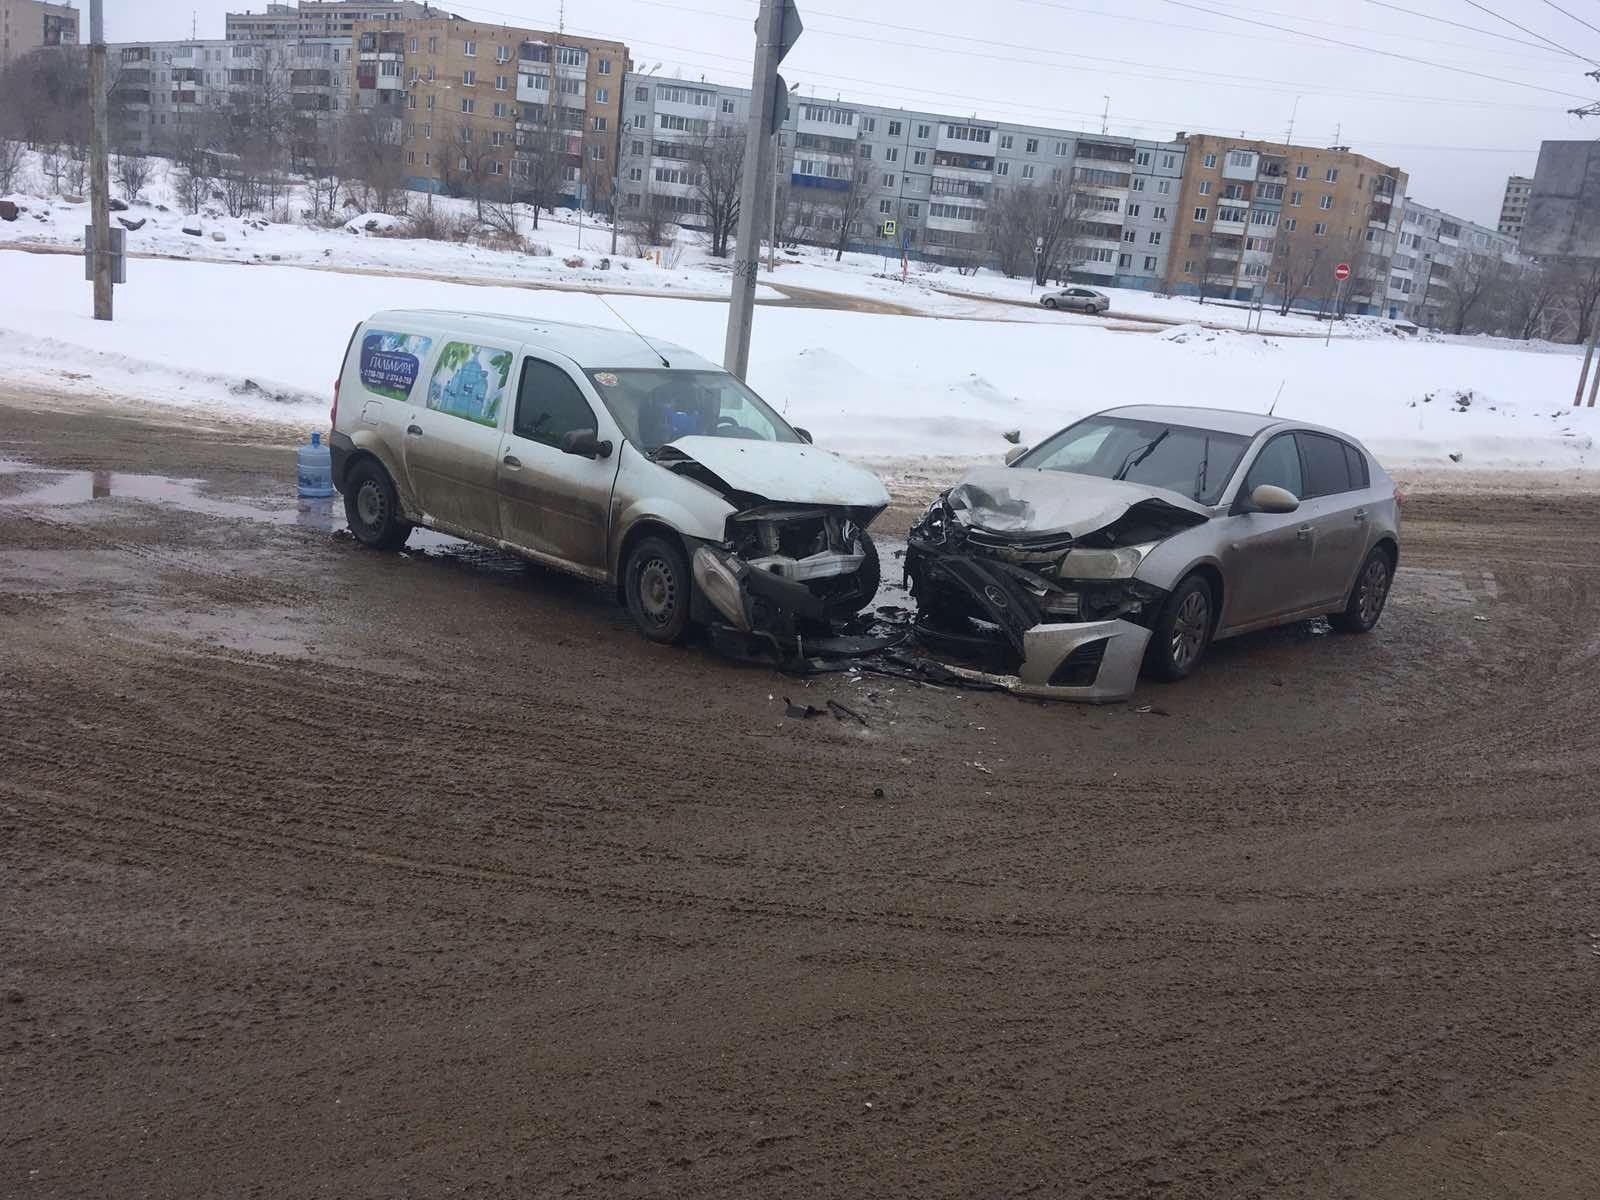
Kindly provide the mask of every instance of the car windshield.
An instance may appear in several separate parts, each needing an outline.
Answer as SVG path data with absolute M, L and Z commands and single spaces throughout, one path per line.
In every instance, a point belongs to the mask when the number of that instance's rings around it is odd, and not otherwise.
M 697 435 L 792 443 L 801 441 L 799 435 L 750 389 L 728 372 L 659 369 L 601 368 L 585 372 L 626 438 L 647 454 L 683 436 Z
M 1016 461 L 1015 466 L 1125 480 L 1173 491 L 1207 505 L 1216 503 L 1249 444 L 1248 437 L 1162 422 L 1093 416 L 1058 433 Z

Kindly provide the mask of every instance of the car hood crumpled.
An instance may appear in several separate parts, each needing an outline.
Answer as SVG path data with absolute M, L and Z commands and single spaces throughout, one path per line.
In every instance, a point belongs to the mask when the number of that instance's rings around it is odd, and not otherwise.
M 956 517 L 964 525 L 999 534 L 1036 534 L 1065 533 L 1081 537 L 1109 526 L 1134 507 L 1170 509 L 1169 515 L 1192 524 L 1200 524 L 1212 515 L 1209 508 L 1176 492 L 1136 483 L 1062 472 L 1012 467 L 989 467 L 972 470 L 944 498 Z
M 886 488 L 875 475 L 831 452 L 806 443 L 782 443 L 748 439 L 692 435 L 679 438 L 656 451 L 652 457 L 664 465 L 686 458 L 699 464 L 736 492 L 751 494 L 776 503 L 835 505 L 844 507 L 882 509 L 890 502 Z

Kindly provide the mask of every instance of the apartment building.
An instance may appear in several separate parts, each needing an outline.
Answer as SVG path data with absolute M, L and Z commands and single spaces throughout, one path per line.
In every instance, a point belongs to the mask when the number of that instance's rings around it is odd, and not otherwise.
M 337 37 L 351 38 L 357 24 L 449 16 L 436 5 L 417 0 L 302 0 L 297 4 L 268 4 L 263 13 L 229 13 L 225 15 L 225 39 L 249 41 Z
M 1528 261 L 1518 250 L 1517 237 L 1408 200 L 1396 252 L 1391 263 L 1389 285 L 1389 315 L 1431 328 L 1449 325 L 1459 291 L 1464 282 L 1470 287 L 1472 273 L 1484 266 L 1471 260 L 1496 260 L 1504 264 L 1519 265 Z
M 1498 225 L 1498 232 L 1519 240 L 1525 221 L 1534 180 L 1527 177 L 1512 176 L 1508 178 Z
M 289 37 L 263 41 L 200 39 L 115 44 L 109 47 L 112 135 L 117 146 L 154 152 L 175 141 L 197 135 L 209 142 L 215 139 L 220 117 L 243 105 L 282 106 L 291 112 L 290 155 L 295 165 L 305 167 L 328 154 L 337 120 L 348 110 L 354 65 L 349 37 Z
M 1075 278 L 1152 289 L 1164 277 L 1186 147 L 1180 142 L 1159 143 L 832 100 L 791 97 L 788 117 L 779 133 L 775 172 L 783 229 L 793 236 L 834 243 L 848 221 L 847 243 L 852 250 L 960 263 L 991 261 L 990 210 L 1006 188 L 1037 187 L 1049 194 L 1079 192 L 1091 213 L 1075 251 Z M 743 130 L 749 111 L 749 90 L 635 73 L 625 79 L 620 182 L 623 217 L 656 204 L 689 228 L 698 226 L 696 143 L 720 130 Z
M 396 118 L 408 187 L 439 192 L 505 188 L 507 197 L 539 167 L 537 159 L 553 151 L 559 158 L 560 193 L 570 203 L 604 204 L 616 169 L 621 112 L 621 85 L 628 66 L 627 47 L 621 43 L 449 18 L 358 23 L 355 28 L 354 105 Z
M 1332 308 L 1342 297 L 1345 310 L 1365 315 L 1386 312 L 1389 264 L 1397 247 L 1408 176 L 1401 170 L 1339 147 L 1324 149 L 1198 134 L 1179 136 L 1187 144 L 1187 160 L 1166 284 L 1173 293 L 1275 304 L 1286 296 L 1299 307 Z M 1351 264 L 1353 277 L 1339 290 L 1332 274 L 1339 261 Z
M 79 41 L 79 14 L 72 5 L 64 3 L 47 3 L 40 0 L 0 0 L 0 69 L 11 61 L 41 48 L 76 45 Z

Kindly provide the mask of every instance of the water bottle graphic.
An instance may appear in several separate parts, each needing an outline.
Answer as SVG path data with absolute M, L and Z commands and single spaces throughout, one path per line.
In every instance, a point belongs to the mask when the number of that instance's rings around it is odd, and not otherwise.
M 328 447 L 322 444 L 319 432 L 312 431 L 310 444 L 297 449 L 297 475 L 298 495 L 303 498 L 325 498 L 333 495 L 331 467 L 331 455 Z

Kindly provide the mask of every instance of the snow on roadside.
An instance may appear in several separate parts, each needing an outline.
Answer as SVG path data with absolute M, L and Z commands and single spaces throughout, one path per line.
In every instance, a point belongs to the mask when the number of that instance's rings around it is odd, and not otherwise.
M 772 404 L 830 448 L 874 463 L 999 459 L 1009 430 L 1031 443 L 1086 413 L 1127 403 L 1165 403 L 1265 410 L 1282 387 L 1278 413 L 1334 426 L 1363 439 L 1392 467 L 1597 469 L 1600 410 L 1570 408 L 1578 355 L 1394 339 L 1275 339 L 1206 330 L 1194 337 L 1122 333 L 1094 324 L 1047 325 L 886 315 L 765 306 L 756 315 L 750 381 Z M 111 325 L 88 319 L 90 297 L 79 258 L 0 251 L 0 273 L 11 296 L 28 298 L 0 309 L 0 381 L 282 418 L 313 427 L 324 425 L 332 379 L 353 326 L 376 310 L 395 307 L 456 308 L 617 325 L 597 296 L 275 267 L 136 260 Z M 727 313 L 722 304 L 647 296 L 622 296 L 611 302 L 637 328 L 720 361 Z M 1466 407 L 1451 398 L 1470 391 Z

